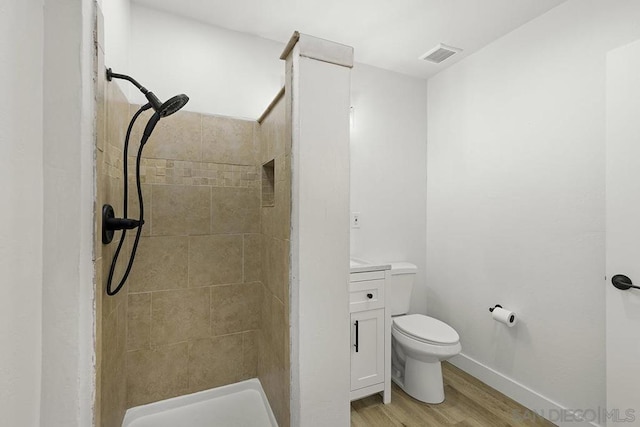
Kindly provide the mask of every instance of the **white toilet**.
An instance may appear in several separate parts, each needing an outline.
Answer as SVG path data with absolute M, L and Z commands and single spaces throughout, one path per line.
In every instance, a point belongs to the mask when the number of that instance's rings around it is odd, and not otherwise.
M 391 310 L 392 320 L 392 380 L 408 394 L 418 400 L 428 403 L 436 404 L 445 401 L 441 362 L 461 352 L 461 346 L 458 333 L 451 327 L 445 323 L 434 318 L 419 314 L 406 314 L 409 310 L 412 291 L 417 268 L 414 264 L 400 262 L 391 264 L 390 279 L 385 285 L 386 300 L 386 307 Z

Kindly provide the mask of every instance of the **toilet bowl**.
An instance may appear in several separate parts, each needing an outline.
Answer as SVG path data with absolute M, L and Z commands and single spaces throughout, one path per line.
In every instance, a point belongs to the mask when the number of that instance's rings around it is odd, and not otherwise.
M 452 327 L 437 319 L 420 314 L 408 314 L 415 275 L 418 267 L 408 262 L 391 263 L 390 275 L 385 288 L 387 309 L 389 309 L 393 320 L 392 327 L 392 361 L 391 374 L 392 380 L 410 396 L 423 402 L 435 404 L 443 402 L 445 398 L 442 375 L 441 362 L 459 353 L 461 348 L 459 335 Z
M 392 380 L 408 394 L 414 398 L 423 402 L 435 404 L 443 402 L 445 398 L 442 375 L 441 362 L 461 352 L 461 346 L 457 332 L 447 324 L 431 317 L 417 314 L 393 317 L 392 334 Z

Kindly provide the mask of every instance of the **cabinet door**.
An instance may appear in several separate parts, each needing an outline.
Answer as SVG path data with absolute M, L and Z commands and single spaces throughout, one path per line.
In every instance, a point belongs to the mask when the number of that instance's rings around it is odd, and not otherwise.
M 384 382 L 384 309 L 377 309 L 353 313 L 351 315 L 351 391 L 365 387 Z

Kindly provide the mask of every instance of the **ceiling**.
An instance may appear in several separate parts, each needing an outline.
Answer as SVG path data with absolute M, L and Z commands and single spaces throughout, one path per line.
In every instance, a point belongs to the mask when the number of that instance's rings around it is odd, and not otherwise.
M 132 0 L 136 3 L 232 30 L 255 35 L 286 44 L 294 30 L 318 37 L 353 46 L 355 50 L 355 61 L 421 78 L 427 78 L 520 26 L 567 0 L 231 0 Z M 418 59 L 422 54 L 435 47 L 439 42 L 465 50 L 438 65 Z

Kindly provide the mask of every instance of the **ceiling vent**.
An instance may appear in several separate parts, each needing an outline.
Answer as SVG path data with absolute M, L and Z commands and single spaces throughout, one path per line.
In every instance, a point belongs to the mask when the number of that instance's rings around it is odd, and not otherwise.
M 442 62 L 453 55 L 457 53 L 462 52 L 463 49 L 453 47 L 440 43 L 434 48 L 422 55 L 419 59 L 427 61 L 438 64 Z

